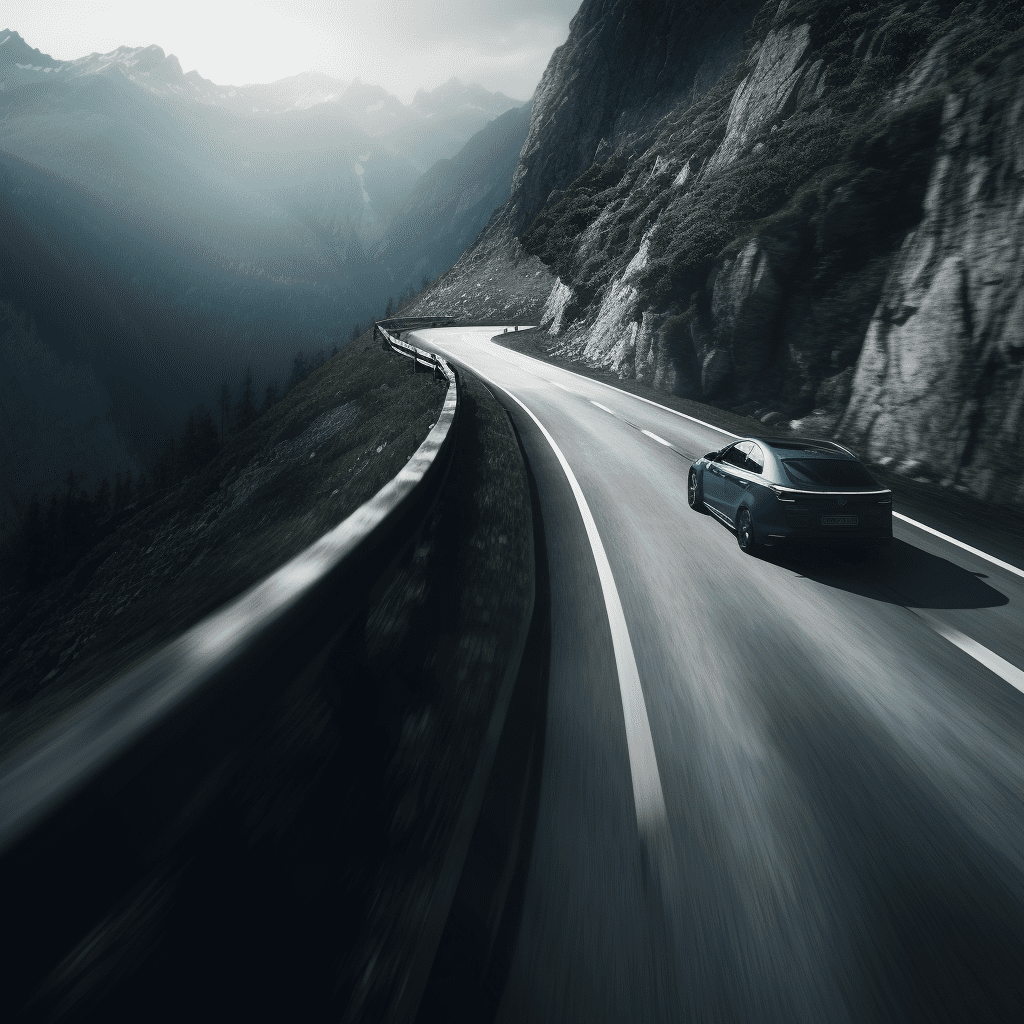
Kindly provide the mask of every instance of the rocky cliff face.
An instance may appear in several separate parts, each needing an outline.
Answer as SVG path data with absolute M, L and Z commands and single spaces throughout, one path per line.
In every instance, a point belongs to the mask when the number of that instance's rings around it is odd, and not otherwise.
M 972 478 L 984 494 L 1024 505 L 1019 455 L 1024 437 L 1024 153 L 1024 66 L 1007 60 L 992 77 L 971 76 L 943 96 L 941 132 L 929 176 L 921 220 L 892 255 L 879 301 L 872 313 L 838 430 L 855 440 L 878 462 L 902 456 L 908 470 L 930 474 L 943 481 Z
M 447 280 L 449 299 L 471 290 L 484 265 L 537 263 L 548 290 L 542 317 L 557 353 L 681 395 L 715 402 L 775 427 L 843 438 L 876 462 L 999 502 L 1024 505 L 1024 477 L 1016 453 L 1024 440 L 1024 325 L 1021 174 L 1024 97 L 1024 16 L 1016 5 L 907 4 L 769 1 L 757 10 L 734 4 L 705 17 L 699 5 L 609 2 L 584 2 L 542 81 L 509 203 Z

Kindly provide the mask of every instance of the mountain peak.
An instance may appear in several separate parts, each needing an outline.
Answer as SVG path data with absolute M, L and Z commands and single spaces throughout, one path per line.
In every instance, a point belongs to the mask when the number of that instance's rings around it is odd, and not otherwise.
M 2 29 L 0 33 L 0 65 L 27 64 L 46 67 L 58 65 L 64 62 L 57 60 L 35 48 L 30 47 L 15 29 Z

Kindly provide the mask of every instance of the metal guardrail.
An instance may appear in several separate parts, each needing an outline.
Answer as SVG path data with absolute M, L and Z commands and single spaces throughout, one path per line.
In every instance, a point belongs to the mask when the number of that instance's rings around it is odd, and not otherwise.
M 457 377 L 446 361 L 415 349 L 374 325 L 395 351 L 429 365 L 450 384 L 442 411 L 430 433 L 400 473 L 344 521 L 288 563 L 100 691 L 0 762 L 0 900 L 4 918 L 0 956 L 4 1008 L 17 1012 L 45 974 L 88 933 L 123 893 L 125 872 L 137 873 L 139 862 L 152 862 L 181 838 L 230 781 L 238 746 L 258 723 L 271 697 L 306 673 L 317 674 L 347 626 L 387 584 L 419 537 L 441 492 L 451 460 L 460 405 Z

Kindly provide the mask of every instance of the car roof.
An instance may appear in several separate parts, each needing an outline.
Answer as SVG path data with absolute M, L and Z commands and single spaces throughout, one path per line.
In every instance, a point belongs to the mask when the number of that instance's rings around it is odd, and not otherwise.
M 752 440 L 769 448 L 780 455 L 791 454 L 801 457 L 850 459 L 858 461 L 855 455 L 847 449 L 835 442 L 826 440 L 801 437 L 779 438 L 769 438 L 751 437 L 747 440 Z

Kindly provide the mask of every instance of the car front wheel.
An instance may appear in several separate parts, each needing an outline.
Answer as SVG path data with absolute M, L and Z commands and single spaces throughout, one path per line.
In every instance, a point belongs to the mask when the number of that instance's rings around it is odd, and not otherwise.
M 747 554 L 755 555 L 757 547 L 753 522 L 751 514 L 748 508 L 744 507 L 738 512 L 736 527 L 737 540 L 740 548 Z
M 700 512 L 704 511 L 704 505 L 701 490 L 696 471 L 691 468 L 688 479 L 688 503 L 691 509 Z

